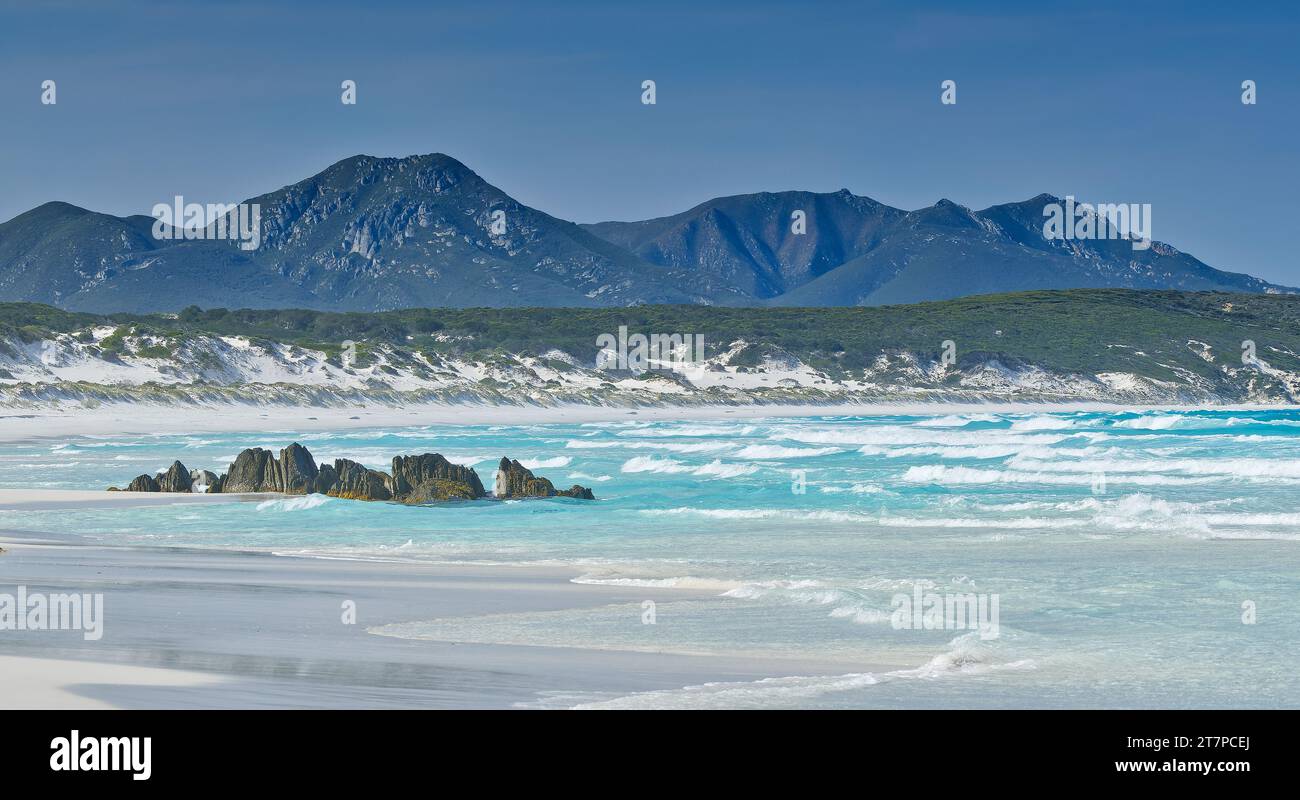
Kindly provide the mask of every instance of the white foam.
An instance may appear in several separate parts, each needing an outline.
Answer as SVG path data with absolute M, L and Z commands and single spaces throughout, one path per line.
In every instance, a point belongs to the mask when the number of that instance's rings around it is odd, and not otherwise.
M 1061 430 L 1075 427 L 1077 423 L 1074 421 L 1055 416 L 1035 416 L 1024 419 L 1019 419 L 1012 422 L 1010 429 L 1014 431 L 1028 431 Z
M 637 473 L 644 472 L 674 474 L 690 472 L 695 468 L 672 459 L 647 456 L 639 456 L 626 460 L 619 470 L 624 473 Z
M 1300 459 L 1249 459 L 1245 458 L 1187 459 L 1160 458 L 1156 459 L 1142 459 L 1129 455 L 1115 458 L 1066 461 L 1048 461 L 1021 456 L 1012 457 L 1006 465 L 1025 472 L 1097 473 L 1105 474 L 1108 481 L 1115 475 L 1137 473 L 1180 473 L 1188 475 L 1258 478 L 1300 478 Z
M 525 467 L 530 470 L 535 469 L 558 468 L 567 466 L 572 462 L 572 458 L 563 456 L 546 459 L 524 459 L 519 462 Z
M 301 496 L 263 501 L 256 506 L 256 511 L 273 511 L 284 512 L 305 510 L 315 508 L 330 502 L 333 499 L 321 493 Z
M 834 675 L 773 677 L 749 682 L 714 682 L 683 687 L 679 689 L 642 692 L 621 697 L 593 700 L 572 705 L 576 709 L 708 709 L 767 708 L 798 704 L 830 694 L 865 690 L 882 683 L 916 679 L 949 679 L 962 676 L 977 676 L 997 672 L 1033 671 L 1038 666 L 1031 659 L 997 662 L 988 648 L 983 646 L 975 634 L 967 634 L 950 641 L 948 650 L 933 657 L 920 667 L 875 674 L 869 672 Z
M 1031 472 L 1012 470 L 984 469 L 960 466 L 929 465 L 910 467 L 900 479 L 913 483 L 933 483 L 945 485 L 992 484 L 1000 483 L 1060 485 L 1089 485 L 1093 483 L 1093 475 L 1088 473 L 1068 473 L 1041 471 Z M 1107 475 L 1107 483 L 1141 485 L 1145 486 L 1202 484 L 1217 481 L 1216 477 L 1185 477 L 1162 475 L 1132 474 Z
M 709 464 L 694 470 L 692 474 L 697 476 L 704 477 L 732 478 L 752 474 L 760 469 L 758 465 L 748 464 L 726 463 L 716 459 Z
M 660 578 L 600 577 L 588 574 L 569 579 L 571 583 L 589 585 L 653 588 L 675 588 L 725 592 L 741 586 L 741 582 L 715 579 L 700 578 L 688 576 Z
M 767 459 L 810 458 L 842 452 L 840 448 L 834 447 L 812 448 L 794 448 L 775 445 L 750 445 L 743 448 L 735 455 L 739 458 Z
M 998 416 L 987 414 L 971 414 L 967 415 L 947 415 L 924 419 L 912 424 L 918 427 L 963 427 L 974 422 L 995 422 L 999 420 Z
M 847 487 L 832 485 L 824 485 L 819 487 L 821 492 L 826 493 L 840 493 L 847 492 L 857 494 L 874 494 L 885 493 L 887 490 L 880 486 L 875 484 L 865 483 L 855 483 Z

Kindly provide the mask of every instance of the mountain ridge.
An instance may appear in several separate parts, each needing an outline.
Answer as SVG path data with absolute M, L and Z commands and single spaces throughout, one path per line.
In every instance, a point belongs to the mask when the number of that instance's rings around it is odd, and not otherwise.
M 1295 289 L 1216 269 L 1164 243 L 1136 252 L 1127 240 L 1047 240 L 1042 234 L 1042 206 L 1058 198 L 1046 195 L 975 211 L 947 199 L 909 212 L 851 192 L 764 192 L 713 198 L 676 215 L 632 222 L 573 223 L 526 206 L 451 156 L 437 153 L 403 157 L 350 156 L 301 181 L 247 199 L 261 208 L 260 247 L 247 251 L 224 239 L 154 239 L 152 216 L 118 217 L 52 200 L 0 224 L 0 300 L 45 303 L 79 311 L 174 311 L 187 306 L 379 311 L 410 307 L 601 307 L 676 303 L 730 306 L 843 306 L 917 302 L 1005 291 L 1101 287 L 1290 293 Z M 803 214 L 804 231 L 794 231 L 796 211 Z

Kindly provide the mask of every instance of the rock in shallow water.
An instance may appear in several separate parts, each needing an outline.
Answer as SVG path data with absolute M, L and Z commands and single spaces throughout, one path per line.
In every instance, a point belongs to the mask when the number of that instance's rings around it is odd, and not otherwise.
M 129 483 L 125 491 L 151 492 L 187 493 L 192 491 L 192 480 L 189 472 L 181 462 L 175 460 L 167 471 L 153 476 L 146 474 L 138 476 Z M 109 487 L 108 491 L 121 491 L 116 487 Z
M 157 481 L 160 492 L 192 492 L 192 480 L 189 472 L 181 462 L 177 460 L 163 473 L 158 476 Z
M 157 492 L 161 491 L 157 480 L 153 477 L 146 474 L 142 474 L 134 479 L 127 486 L 126 491 L 139 492 Z
M 477 499 L 487 495 L 475 470 L 469 467 L 452 464 L 442 455 L 425 453 L 417 456 L 398 456 L 393 459 L 391 482 L 393 495 L 403 502 L 416 504 L 453 499 Z
M 309 451 L 297 442 L 282 450 L 278 459 L 268 449 L 252 448 L 241 451 L 225 473 L 219 476 L 205 470 L 190 472 L 178 461 L 156 478 L 143 474 L 129 484 L 128 491 L 191 491 L 195 484 L 207 486 L 207 493 L 251 493 L 320 494 L 347 499 L 370 500 L 392 500 L 413 505 L 454 500 L 474 500 L 488 496 L 476 471 L 470 467 L 451 463 L 442 455 L 434 453 L 394 457 L 391 475 L 344 458 L 318 467 Z M 557 491 L 549 480 L 536 476 L 516 460 L 502 458 L 496 477 L 494 496 L 500 499 L 564 496 L 582 499 L 595 499 L 590 489 L 576 485 L 569 489 Z
M 503 499 L 514 499 L 519 498 L 564 496 L 582 499 L 596 499 L 590 489 L 577 485 L 565 490 L 556 490 L 552 482 L 545 478 L 536 476 L 518 461 L 503 457 L 498 467 L 494 488 L 494 496 Z
M 219 480 L 221 493 L 247 492 L 270 492 L 292 494 L 307 494 L 313 491 L 318 473 L 318 469 L 309 451 L 296 442 L 281 451 L 279 460 L 275 458 L 271 451 L 260 448 L 246 449 L 240 452 L 225 474 L 224 478 Z
M 333 465 L 334 481 L 323 493 L 335 497 L 362 500 L 391 500 L 393 496 L 389 488 L 391 478 L 385 473 L 369 469 L 358 463 L 347 459 L 337 459 Z

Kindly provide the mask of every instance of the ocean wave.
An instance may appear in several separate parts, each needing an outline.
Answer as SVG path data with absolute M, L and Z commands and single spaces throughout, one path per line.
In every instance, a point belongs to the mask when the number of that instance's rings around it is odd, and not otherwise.
M 924 446 L 918 445 L 896 446 L 863 445 L 858 451 L 861 455 L 882 456 L 888 458 L 911 457 L 936 457 L 948 460 L 978 460 L 1004 458 L 1015 456 L 1046 458 L 1082 458 L 1104 452 L 1099 448 L 1055 448 L 1039 445 L 1004 444 L 1000 445 L 934 445 Z
M 560 456 L 547 459 L 523 459 L 519 461 L 524 467 L 531 470 L 536 469 L 559 468 L 567 466 L 572 462 L 572 458 L 564 456 Z
M 1300 420 L 1283 418 L 1260 418 L 1244 416 L 1221 417 L 1171 413 L 1139 415 L 1135 418 L 1115 420 L 1110 427 L 1123 429 L 1164 431 L 1169 430 L 1189 430 L 1227 428 L 1247 426 L 1280 427 L 1288 428 L 1300 426 Z
M 700 477 L 720 477 L 725 478 L 742 476 L 754 473 L 759 469 L 758 465 L 725 463 L 716 459 L 710 463 L 702 466 L 689 465 L 673 459 L 648 456 L 640 456 L 629 459 L 621 466 L 620 471 L 626 473 L 684 474 L 688 473 Z
M 845 492 L 857 494 L 876 494 L 885 493 L 889 491 L 876 484 L 866 483 L 855 483 L 848 487 L 832 485 L 823 485 L 818 488 L 822 493 L 843 493 Z
M 1047 415 L 1045 416 L 1035 416 L 1014 420 L 1010 426 L 1010 430 L 1017 431 L 1029 431 L 1062 430 L 1069 429 L 1077 426 L 1077 421 L 1066 419 L 1055 416 Z
M 624 473 L 639 473 L 644 472 L 668 474 L 679 474 L 693 471 L 693 467 L 672 459 L 649 456 L 639 456 L 626 460 L 619 470 Z
M 937 428 L 880 426 L 876 427 L 846 427 L 842 429 L 826 429 L 806 428 L 774 433 L 769 439 L 840 446 L 861 445 L 891 446 L 924 445 L 967 446 L 1008 445 L 1020 447 L 1034 445 L 1055 445 L 1082 434 L 1070 433 L 1024 433 L 1007 430 L 983 430 L 971 431 Z
M 766 459 L 810 458 L 842 452 L 841 448 L 835 447 L 809 448 L 794 448 L 775 445 L 748 445 L 735 454 L 737 458 Z
M 955 528 L 1016 530 L 1021 529 L 1036 529 L 1047 530 L 1085 527 L 1089 524 L 1088 520 L 1053 517 L 978 518 L 942 517 L 938 518 L 916 517 L 908 517 L 883 514 L 877 518 L 881 526 L 909 528 Z
M 912 424 L 917 427 L 963 427 L 975 422 L 996 422 L 1000 420 L 999 416 L 988 414 L 970 414 L 968 415 L 947 415 L 923 419 Z
M 589 574 L 571 578 L 570 582 L 576 584 L 610 586 L 652 588 L 675 588 L 725 592 L 743 585 L 738 581 L 733 581 L 685 576 L 678 577 L 656 578 L 601 577 Z
M 713 477 L 726 478 L 737 477 L 752 474 L 760 469 L 759 465 L 748 464 L 726 463 L 716 459 L 710 463 L 695 470 L 691 474 L 702 477 Z
M 826 616 L 833 619 L 843 619 L 862 625 L 888 622 L 891 617 L 890 613 L 865 602 L 857 591 L 828 586 L 818 579 L 795 579 L 746 583 L 724 592 L 722 596 L 736 599 L 773 601 L 784 604 L 833 606 Z
M 652 449 L 685 454 L 718 452 L 731 449 L 739 444 L 737 442 L 727 441 L 703 442 L 696 443 L 670 442 L 613 441 L 587 442 L 580 440 L 570 440 L 565 442 L 565 447 L 569 449 L 607 449 L 611 448 L 634 449 Z
M 273 511 L 284 512 L 305 510 L 318 507 L 332 501 L 334 499 L 322 494 L 311 494 L 302 496 L 269 500 L 258 503 L 256 507 L 256 511 Z
M 573 472 L 569 474 L 569 479 L 577 481 L 582 480 L 601 482 L 611 481 L 612 477 L 608 475 L 602 475 L 596 476 L 579 472 Z
M 1168 509 L 1170 514 L 1198 514 L 1209 510 L 1249 503 L 1249 499 L 1244 497 L 1226 498 L 1200 502 L 1177 502 L 1158 499 L 1148 494 L 1137 493 L 1110 499 L 1095 496 L 1065 501 L 1048 500 L 1038 501 L 1021 501 L 997 504 L 974 501 L 969 495 L 950 498 L 943 504 L 952 507 L 963 507 L 978 511 L 998 513 L 1009 513 L 1040 510 L 1068 513 L 1106 511 L 1122 506 L 1126 507 L 1135 514 Z
M 766 509 L 760 508 L 738 509 L 709 509 L 686 507 L 667 509 L 645 509 L 638 513 L 654 516 L 692 515 L 721 520 L 770 520 L 783 519 L 799 521 L 843 522 L 875 525 L 886 529 L 895 528 L 992 529 L 1017 530 L 1026 529 L 1047 530 L 1087 527 L 1091 522 L 1086 519 L 1059 517 L 986 517 L 911 516 L 906 514 L 891 513 L 886 508 L 875 513 L 833 510 Z
M 809 520 L 844 522 L 858 522 L 877 519 L 875 515 L 853 512 L 821 510 L 767 509 L 706 509 L 687 507 L 679 507 L 667 509 L 641 509 L 639 513 L 653 516 L 696 515 L 708 518 L 737 520 L 780 519 Z
M 746 436 L 752 434 L 756 429 L 755 425 L 745 424 L 718 424 L 712 425 L 697 424 L 660 427 L 647 427 L 628 432 L 618 432 L 619 436 L 681 437 L 736 436 Z
M 1016 456 L 1007 461 L 1007 466 L 1026 472 L 1048 472 L 1104 474 L 1109 482 L 1116 475 L 1142 473 L 1178 473 L 1201 476 L 1300 478 L 1300 460 L 1244 458 L 1179 459 L 1173 458 L 1141 459 L 1130 456 L 1105 459 L 1088 459 L 1073 461 L 1050 461 Z
M 933 657 L 920 667 L 879 673 L 866 672 L 831 675 L 774 677 L 745 682 L 712 682 L 669 690 L 658 690 L 631 694 L 620 697 L 596 699 L 571 705 L 575 709 L 722 709 L 779 707 L 803 703 L 831 694 L 867 690 L 880 684 L 895 681 L 921 679 L 931 680 L 986 675 L 991 673 L 1031 671 L 1038 668 L 1032 658 L 999 662 L 991 648 L 983 645 L 975 634 L 966 634 L 951 640 L 946 651 Z
M 984 469 L 960 466 L 928 465 L 911 467 L 902 475 L 901 480 L 911 483 L 931 483 L 945 485 L 995 484 L 1092 485 L 1093 474 L 1039 471 L 1033 472 L 1010 470 Z M 1107 484 L 1127 484 L 1151 486 L 1166 485 L 1193 485 L 1209 483 L 1220 479 L 1213 477 L 1188 477 L 1148 474 L 1106 474 Z

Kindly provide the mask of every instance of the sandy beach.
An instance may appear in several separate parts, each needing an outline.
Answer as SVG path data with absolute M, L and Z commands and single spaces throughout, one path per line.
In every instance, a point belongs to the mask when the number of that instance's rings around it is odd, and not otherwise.
M 142 492 L 44 489 L 40 490 L 20 489 L 0 489 L 0 509 L 18 511 L 90 508 L 116 508 L 184 504 L 202 504 L 240 502 L 261 502 L 279 495 L 249 493 L 210 494 L 196 493 L 150 493 Z
M 576 570 L 529 567 L 371 563 L 199 549 L 115 547 L 21 530 L 21 511 L 265 501 L 270 495 L 149 494 L 87 490 L 0 489 L 0 512 L 9 511 L 0 532 L 0 592 L 23 584 L 33 591 L 105 594 L 105 633 L 100 641 L 85 641 L 78 631 L 0 632 L 0 707 L 148 708 L 373 707 L 499 708 L 562 705 L 564 696 L 617 696 L 719 681 L 747 681 L 786 675 L 841 674 L 846 666 L 795 659 L 768 659 L 411 640 L 373 633 L 384 625 L 484 614 L 564 610 L 702 597 L 717 594 L 693 589 L 575 585 Z M 427 424 L 526 424 L 652 419 L 717 419 L 859 413 L 869 409 L 843 406 L 658 408 L 431 406 L 412 408 L 160 408 L 153 414 L 137 406 L 0 413 L 0 442 L 59 440 L 81 435 L 290 430 L 306 431 Z M 341 623 L 343 601 L 356 602 L 357 623 Z M 641 624 L 637 610 L 628 624 Z
M 388 406 L 340 407 L 229 405 L 191 406 L 138 403 L 104 404 L 96 407 L 30 408 L 0 409 L 0 443 L 85 435 L 126 434 L 165 434 L 215 432 L 301 432 L 444 424 L 463 425 L 512 425 L 679 420 L 713 420 L 852 415 L 911 415 L 1045 413 L 1134 410 L 1135 406 L 1098 403 L 953 403 L 897 403 L 875 402 L 856 404 L 796 405 L 669 405 L 637 407 L 578 405 L 539 406 L 533 405 L 424 404 L 398 408 Z M 1144 412 L 1197 410 L 1203 406 L 1154 405 L 1140 407 Z M 1264 405 L 1224 405 L 1217 410 L 1263 410 L 1289 407 Z
M 0 708 L 461 708 L 676 707 L 833 708 L 1290 706 L 1295 680 L 1274 655 L 1295 637 L 1291 619 L 1269 614 L 1257 628 L 1242 624 L 1243 602 L 1278 609 L 1293 595 L 1295 412 L 1219 410 L 1182 416 L 1170 409 L 1054 415 L 1062 407 L 957 405 L 917 418 L 841 418 L 855 414 L 924 415 L 919 407 L 563 408 L 277 409 L 84 409 L 0 418 L 7 478 L 0 499 L 0 594 L 103 595 L 102 635 L 0 627 Z M 104 492 L 182 457 L 188 467 L 222 469 L 242 446 L 282 446 L 299 433 L 320 459 L 358 456 L 378 466 L 421 447 L 488 467 L 499 455 L 527 458 L 548 478 L 595 486 L 598 504 L 584 507 L 560 499 L 421 508 L 320 497 Z M 959 628 L 929 631 L 895 628 L 889 613 L 898 589 L 924 586 L 1005 597 L 1007 636 L 983 643 Z M 1175 635 L 1151 637 L 1151 619 L 1175 620 Z M 659 606 L 658 628 L 644 628 L 643 602 Z M 810 479 L 800 494 L 790 475 L 804 468 Z M 649 424 L 583 427 L 605 419 Z M 1105 469 L 1105 493 L 1095 490 L 1097 470 Z
M 0 537 L 0 590 L 11 592 L 20 584 L 32 592 L 104 593 L 103 639 L 88 642 L 80 631 L 0 631 L 0 708 L 505 708 L 563 704 L 565 696 L 601 692 L 613 696 L 718 681 L 753 680 L 776 675 L 836 674 L 845 667 L 797 660 L 713 657 L 557 647 L 507 646 L 401 639 L 369 632 L 385 624 L 485 614 L 568 609 L 680 599 L 702 594 L 685 589 L 579 585 L 569 582 L 574 573 L 559 569 L 383 563 L 280 557 L 262 553 L 108 547 L 7 532 Z M 356 624 L 343 623 L 344 602 L 355 603 Z M 640 624 L 639 611 L 629 614 L 628 625 Z
M 291 406 L 149 406 L 145 404 L 106 404 L 92 408 L 72 407 L 57 409 L 0 409 L 0 443 L 82 435 L 125 434 L 165 434 L 211 432 L 333 431 L 364 428 L 445 424 L 466 425 L 510 425 L 601 422 L 643 420 L 728 419 L 779 416 L 811 416 L 825 414 L 888 413 L 888 406 L 844 405 L 822 406 L 752 406 L 644 407 L 636 408 L 575 405 L 554 406 L 464 405 L 431 404 L 397 408 L 385 406 L 338 408 Z

